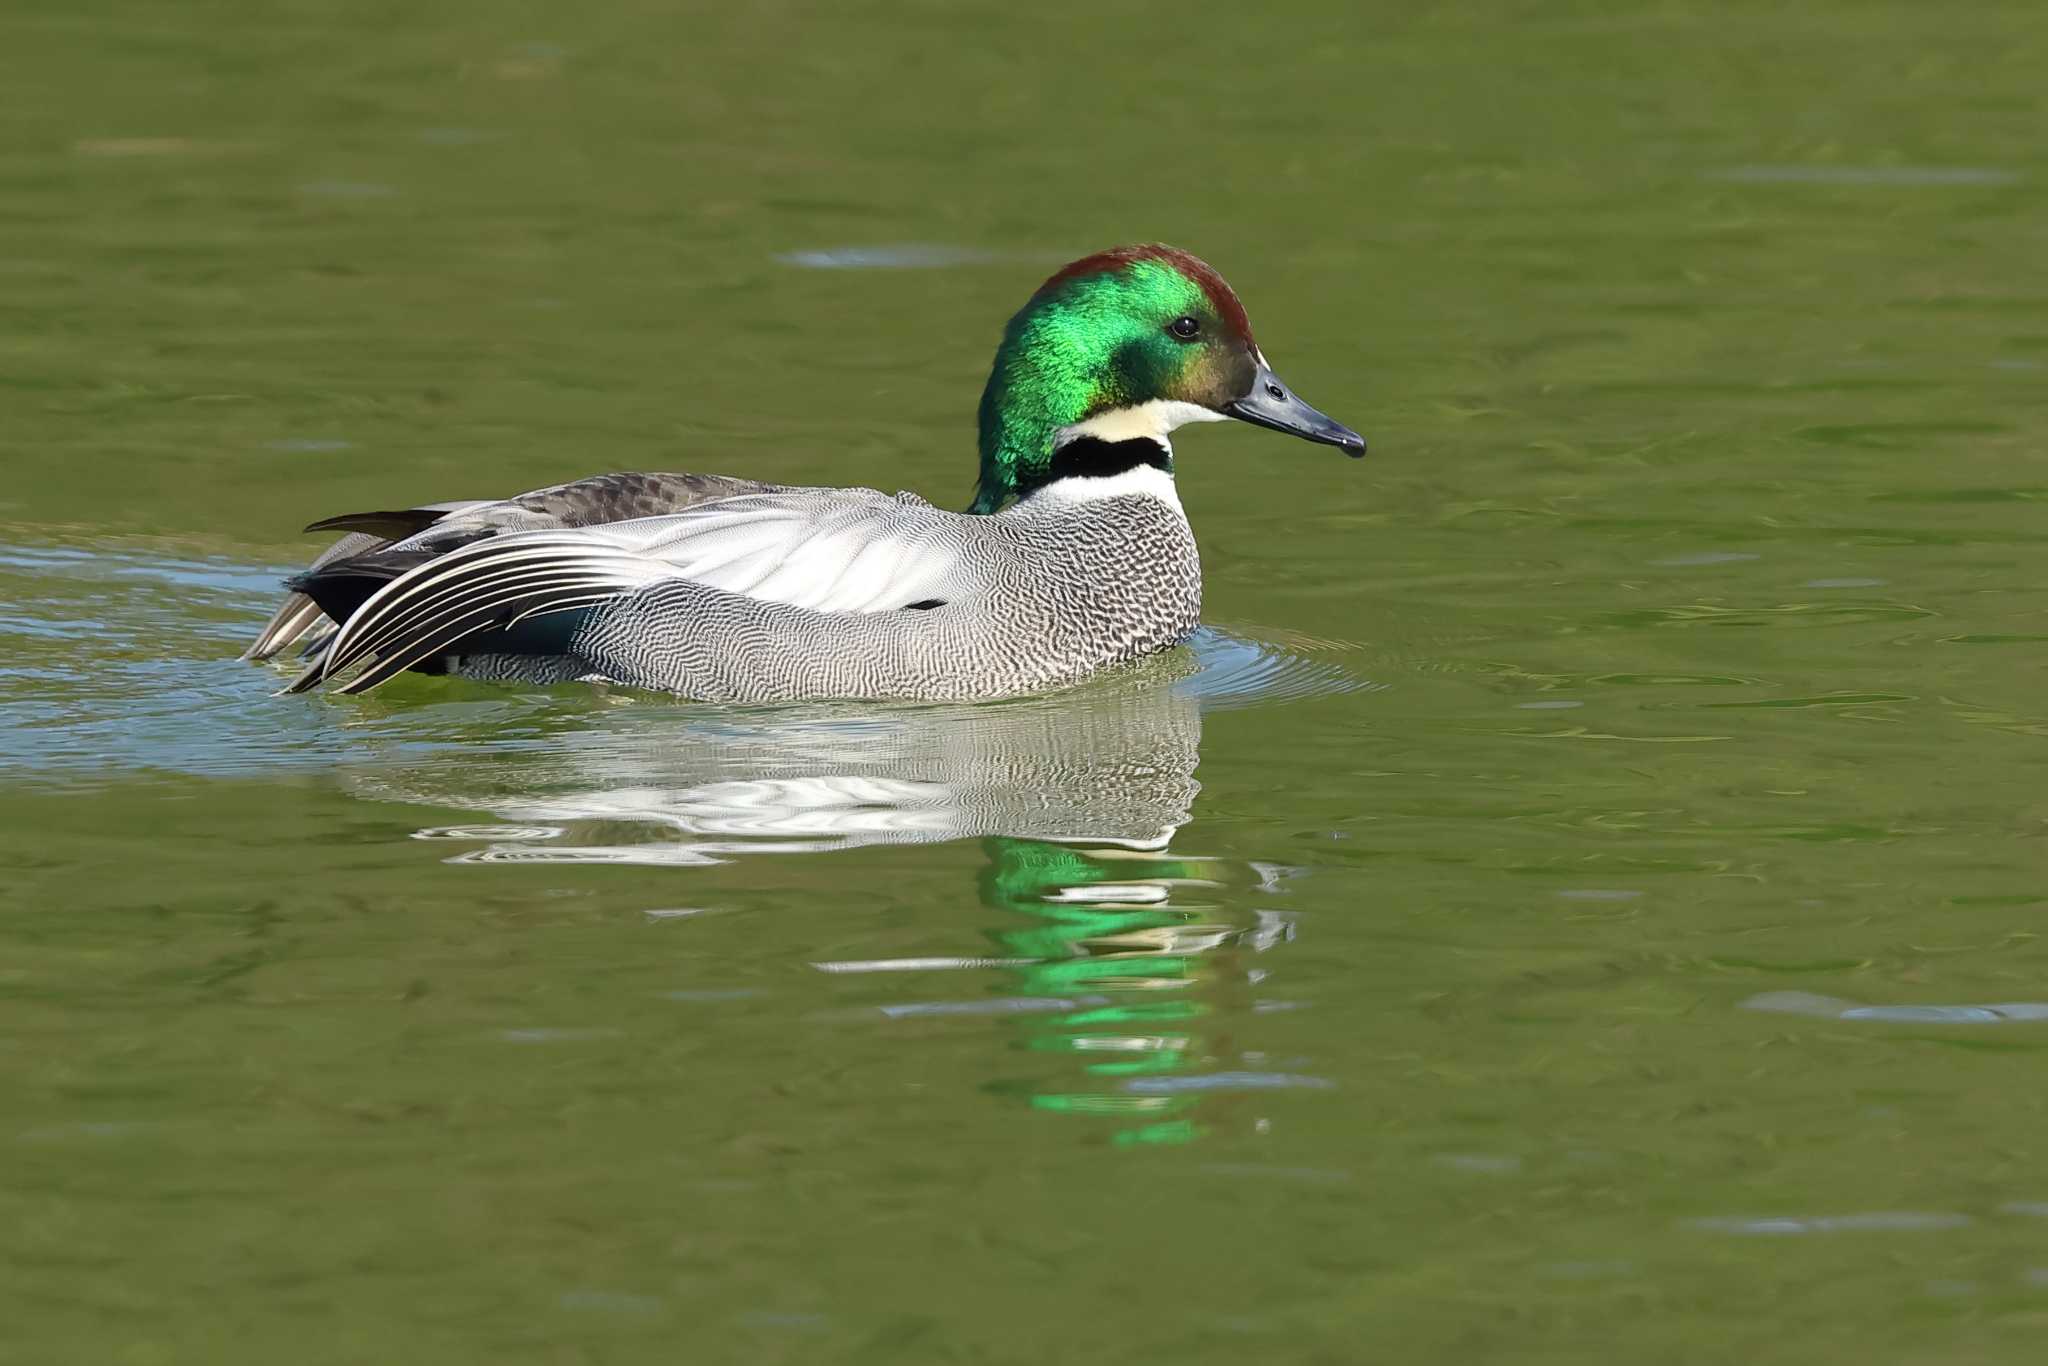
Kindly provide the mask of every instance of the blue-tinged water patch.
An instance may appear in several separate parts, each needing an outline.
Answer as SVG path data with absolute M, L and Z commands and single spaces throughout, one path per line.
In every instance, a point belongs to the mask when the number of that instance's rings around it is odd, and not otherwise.
M 982 249 L 930 243 L 896 243 L 892 244 L 857 245 L 801 250 L 780 254 L 775 258 L 781 263 L 808 269 L 831 270 L 885 270 L 932 269 L 984 264 L 1002 259 L 999 254 Z
M 1975 1222 L 1969 1215 L 1947 1212 L 1909 1211 L 1877 1211 L 1823 1216 L 1704 1217 L 1685 1221 L 1685 1227 L 1701 1231 L 1751 1236 L 1790 1236 L 1836 1233 L 1880 1232 L 1924 1232 L 1950 1230 L 1970 1226 Z

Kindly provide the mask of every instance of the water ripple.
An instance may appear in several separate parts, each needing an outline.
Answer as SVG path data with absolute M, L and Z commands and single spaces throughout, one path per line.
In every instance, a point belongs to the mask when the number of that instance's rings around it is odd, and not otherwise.
M 1832 1233 L 1941 1231 L 1971 1226 L 1976 1220 L 1961 1213 L 1909 1211 L 1877 1211 L 1827 1216 L 1705 1217 L 1685 1221 L 1685 1227 L 1701 1231 L 1754 1236 L 1789 1236 Z
M 2048 1020 L 2048 1002 L 2014 1002 L 1990 1004 L 1935 1004 L 1867 1005 L 1848 1000 L 1798 991 L 1760 993 L 1741 1002 L 1740 1007 L 1747 1010 L 1805 1015 L 1828 1019 L 1925 1024 L 1984 1025 Z

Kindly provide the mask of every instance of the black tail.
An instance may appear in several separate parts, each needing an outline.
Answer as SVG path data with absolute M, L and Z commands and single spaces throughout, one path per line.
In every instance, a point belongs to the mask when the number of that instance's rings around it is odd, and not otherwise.
M 421 508 L 343 514 L 315 521 L 304 528 L 308 532 L 331 530 L 353 531 L 374 535 L 388 541 L 400 541 L 428 528 L 450 515 L 447 511 Z
M 336 624 L 345 624 L 379 588 L 402 574 L 437 557 L 436 550 L 397 551 L 385 549 L 375 551 L 307 569 L 285 580 L 287 589 L 310 598 Z

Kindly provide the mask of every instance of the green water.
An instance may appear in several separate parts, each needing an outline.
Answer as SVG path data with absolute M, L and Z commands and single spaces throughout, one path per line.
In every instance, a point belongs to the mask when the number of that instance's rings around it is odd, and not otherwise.
M 138 4 L 16 3 L 0 19 L 0 864 L 0 1362 L 2032 1362 L 2048 1312 L 2048 1172 L 2043 1145 L 2048 884 L 2048 23 L 2034 4 L 1227 6 Z M 719 712 L 653 697 L 406 681 L 368 699 L 270 698 L 282 674 L 233 661 L 316 516 L 644 467 L 906 488 L 965 504 L 974 403 L 1000 323 L 1054 263 L 1113 242 L 1156 237 L 1198 250 L 1235 282 L 1280 373 L 1374 444 L 1364 463 L 1238 426 L 1190 431 L 1179 461 L 1215 624 L 1188 653 L 1065 696 L 994 707 Z

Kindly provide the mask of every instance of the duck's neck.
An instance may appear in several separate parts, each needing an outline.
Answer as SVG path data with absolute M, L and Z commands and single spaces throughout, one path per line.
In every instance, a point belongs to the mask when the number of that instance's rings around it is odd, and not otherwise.
M 1096 398 L 1095 385 L 1085 376 L 1032 362 L 1036 348 L 1013 319 L 980 401 L 978 443 L 981 473 L 970 513 L 993 513 L 1014 498 L 1023 496 L 1046 483 L 1061 430 L 1083 422 Z

